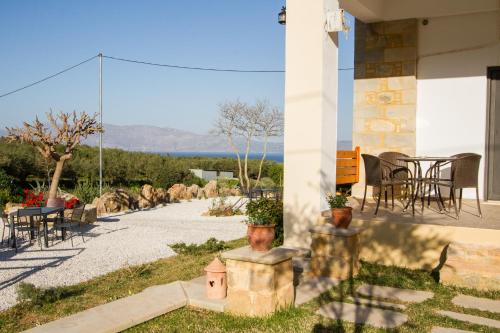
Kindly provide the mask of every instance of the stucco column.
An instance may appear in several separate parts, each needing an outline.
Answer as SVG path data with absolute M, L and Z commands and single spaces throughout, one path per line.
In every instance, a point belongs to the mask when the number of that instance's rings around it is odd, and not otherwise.
M 325 29 L 326 11 L 338 8 L 338 0 L 316 0 L 312 1 L 296 0 L 287 0 L 286 37 L 285 114 L 284 159 L 284 217 L 285 245 L 290 246 L 309 247 L 310 241 L 309 229 L 315 222 L 320 212 L 328 207 L 325 198 L 326 192 L 335 191 L 337 135 L 337 72 L 338 62 L 337 33 L 327 33 Z

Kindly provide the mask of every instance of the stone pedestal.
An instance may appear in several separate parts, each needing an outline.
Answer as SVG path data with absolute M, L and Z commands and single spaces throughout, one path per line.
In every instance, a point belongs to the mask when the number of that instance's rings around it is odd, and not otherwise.
M 312 239 L 311 248 L 311 270 L 313 275 L 327 277 L 344 280 L 357 275 L 359 267 L 359 235 L 362 229 L 358 228 L 338 229 L 331 225 L 325 224 L 310 229 Z
M 279 247 L 264 253 L 252 251 L 249 246 L 228 251 L 223 253 L 222 256 L 226 261 L 227 277 L 228 288 L 227 293 L 227 301 L 225 310 L 233 314 L 251 316 L 263 316 L 271 314 L 278 309 L 287 307 L 293 305 L 294 301 L 293 268 L 292 261 L 292 257 L 297 255 L 297 250 Z

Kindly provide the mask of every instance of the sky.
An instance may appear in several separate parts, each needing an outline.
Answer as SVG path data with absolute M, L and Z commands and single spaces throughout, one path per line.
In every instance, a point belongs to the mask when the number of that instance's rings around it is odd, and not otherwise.
M 285 1 L 271 0 L 237 1 L 233 0 L 191 1 L 139 0 L 75 1 L 53 0 L 1 0 L 0 5 L 0 95 L 76 64 L 101 52 L 105 55 L 138 60 L 188 66 L 248 69 L 284 70 L 285 44 L 285 27 L 277 24 L 277 15 Z M 284 73 L 261 74 L 253 73 L 216 73 L 143 66 L 103 59 L 103 122 L 118 125 L 132 125 L 137 124 L 176 128 L 206 134 L 212 127 L 219 103 L 229 100 L 239 99 L 251 103 L 258 99 L 267 99 L 271 104 L 283 109 L 284 101 Z M 18 126 L 50 110 L 98 112 L 98 59 L 94 60 L 48 81 L 0 99 L 0 126 Z M 352 70 L 339 71 L 339 140 L 350 140 L 352 131 Z M 339 68 L 353 68 L 353 34 L 352 30 L 348 36 L 339 34 Z

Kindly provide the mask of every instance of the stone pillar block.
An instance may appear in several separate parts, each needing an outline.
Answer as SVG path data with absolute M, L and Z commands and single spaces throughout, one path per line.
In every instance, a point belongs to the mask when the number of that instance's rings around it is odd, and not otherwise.
M 359 234 L 363 230 L 359 228 L 339 229 L 335 228 L 333 225 L 323 224 L 310 229 L 312 241 L 311 248 L 311 268 L 313 276 L 321 276 L 344 280 L 356 276 L 359 269 L 359 257 L 360 245 Z
M 265 316 L 273 313 L 278 309 L 287 307 L 293 305 L 294 301 L 293 268 L 292 261 L 292 257 L 298 254 L 296 250 L 279 247 L 264 253 L 252 251 L 250 247 L 244 247 L 222 253 L 222 256 L 226 261 L 228 285 L 226 309 L 228 312 L 239 315 L 254 316 Z

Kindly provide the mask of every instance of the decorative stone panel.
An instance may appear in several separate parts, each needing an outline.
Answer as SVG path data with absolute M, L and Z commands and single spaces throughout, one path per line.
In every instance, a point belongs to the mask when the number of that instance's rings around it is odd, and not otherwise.
M 417 82 L 416 77 L 417 55 L 417 20 L 413 19 L 372 23 L 366 24 L 357 20 L 356 27 L 355 54 L 355 68 L 353 126 L 353 146 L 360 146 L 361 152 L 376 155 L 385 151 L 397 151 L 411 155 L 415 155 L 416 147 L 416 93 Z M 356 196 L 361 196 L 364 188 L 364 166 L 360 167 L 360 183 L 353 187 L 352 193 Z

